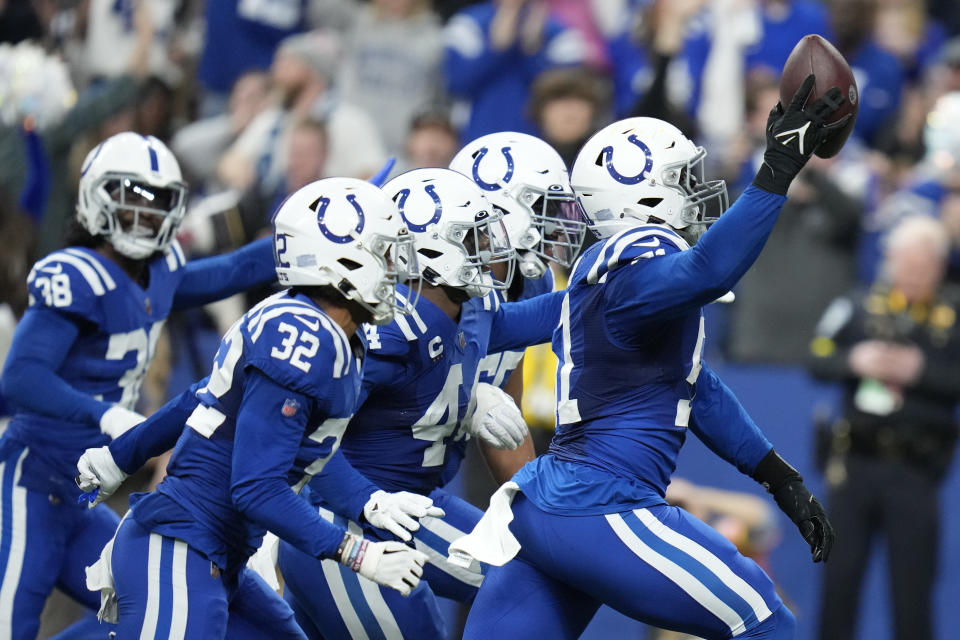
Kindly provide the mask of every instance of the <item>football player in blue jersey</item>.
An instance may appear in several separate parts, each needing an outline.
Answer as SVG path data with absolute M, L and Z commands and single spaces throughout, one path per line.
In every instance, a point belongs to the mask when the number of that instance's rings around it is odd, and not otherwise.
M 96 564 L 88 570 L 88 586 L 102 590 L 104 615 L 118 615 L 118 637 L 225 639 L 231 602 L 245 573 L 244 566 L 268 528 L 309 558 L 330 558 L 370 580 L 406 595 L 418 584 L 427 557 L 397 541 L 373 542 L 321 518 L 316 510 L 296 495 L 312 474 L 320 472 L 336 450 L 357 403 L 365 357 L 365 343 L 357 329 L 362 322 L 389 323 L 396 309 L 410 305 L 396 296 L 396 281 L 407 280 L 416 263 L 413 241 L 394 205 L 380 190 L 366 182 L 347 178 L 331 178 L 311 183 L 288 198 L 276 214 L 274 239 L 278 279 L 291 287 L 264 300 L 239 319 L 222 339 L 210 376 L 201 388 L 169 463 L 167 476 L 153 493 L 132 495 L 130 510 Z M 91 471 L 89 451 L 79 466 L 81 488 L 92 489 L 101 484 L 101 477 Z M 278 595 L 264 591 L 260 603 L 245 601 L 246 608 L 271 608 Z M 333 484 L 340 492 L 350 487 Z
M 566 269 L 570 268 L 582 245 L 586 228 L 569 181 L 569 174 L 562 158 L 548 143 L 528 134 L 513 132 L 500 132 L 482 136 L 464 146 L 451 161 L 450 168 L 472 178 L 494 208 L 502 212 L 510 241 L 517 254 L 517 266 L 513 280 L 502 296 L 504 300 L 525 300 L 554 290 L 554 277 L 547 263 L 552 262 Z M 523 392 L 523 350 L 488 354 L 481 360 L 479 381 L 503 388 L 520 406 Z M 535 457 L 532 440 L 528 439 L 510 454 L 492 452 L 482 440 L 478 441 L 491 472 L 498 484 L 508 480 L 522 465 Z
M 495 562 L 470 612 L 464 638 L 577 638 L 602 603 L 652 625 L 707 638 L 792 638 L 796 623 L 764 572 L 716 532 L 681 509 L 667 505 L 663 494 L 689 428 L 715 452 L 766 486 L 811 546 L 814 562 L 827 559 L 833 536 L 827 517 L 793 468 L 781 459 L 725 386 L 701 360 L 704 339 L 701 307 L 727 292 L 756 258 L 778 215 L 790 182 L 829 131 L 823 119 L 840 105 L 839 91 L 831 89 L 823 99 L 806 104 L 814 80 L 811 76 L 785 111 L 780 106 L 771 113 L 764 164 L 750 189 L 691 247 L 710 220 L 725 208 L 725 184 L 703 178 L 703 152 L 667 122 L 648 118 L 629 119 L 607 126 L 587 142 L 576 159 L 571 180 L 592 229 L 604 241 L 590 248 L 575 265 L 552 340 L 557 359 L 557 430 L 548 453 L 527 465 L 492 497 L 490 508 L 472 535 L 451 545 L 452 559 Z
M 430 558 L 419 588 L 405 600 L 359 576 L 346 573 L 330 561 L 319 562 L 286 543 L 280 545 L 279 562 L 288 598 L 310 638 L 404 637 L 421 639 L 446 637 L 445 624 L 437 609 L 436 596 L 471 602 L 483 577 L 480 566 L 456 567 L 446 561 L 447 545 L 477 523 L 482 512 L 441 488 L 463 458 L 468 433 L 509 454 L 529 437 L 526 426 L 514 402 L 494 385 L 476 383 L 479 364 L 488 349 L 490 330 L 484 316 L 496 313 L 497 296 L 510 282 L 514 256 L 500 213 L 490 207 L 481 190 L 466 177 L 448 169 L 419 169 L 400 175 L 384 185 L 416 238 L 418 261 L 423 281 L 422 293 L 412 316 L 397 316 L 389 326 L 367 326 L 369 356 L 365 368 L 361 404 L 344 437 L 340 451 L 310 485 L 316 505 L 323 517 L 359 533 L 378 536 L 368 522 L 369 499 L 382 490 L 427 496 L 446 513 L 443 519 L 427 516 L 412 528 L 412 544 Z M 353 495 L 338 494 L 325 488 L 328 476 L 341 477 L 351 465 L 360 474 Z M 501 280 L 491 275 L 498 264 L 507 268 Z
M 144 419 L 134 411 L 143 378 L 152 358 L 164 322 L 171 310 L 205 304 L 275 279 L 270 240 L 257 242 L 230 254 L 187 263 L 174 236 L 184 216 L 187 189 L 174 156 L 158 139 L 127 132 L 108 138 L 90 152 L 82 165 L 75 228 L 71 233 L 72 245 L 40 259 L 28 274 L 30 305 L 17 329 L 2 377 L 3 395 L 15 406 L 15 415 L 0 441 L 0 526 L 4 532 L 0 547 L 0 638 L 35 638 L 45 598 L 57 587 L 95 611 L 98 600 L 84 586 L 83 567 L 93 562 L 116 528 L 118 516 L 107 507 L 90 510 L 77 504 L 78 491 L 72 480 L 77 457 L 87 448 L 105 443 Z

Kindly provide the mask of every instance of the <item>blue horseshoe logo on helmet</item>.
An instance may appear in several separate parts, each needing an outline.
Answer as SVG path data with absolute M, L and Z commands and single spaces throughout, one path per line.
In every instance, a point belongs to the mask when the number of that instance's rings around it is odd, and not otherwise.
M 407 216 L 405 210 L 405 203 L 410 194 L 410 189 L 402 189 L 397 196 L 397 206 L 401 216 L 410 230 L 417 233 L 421 233 L 425 231 L 429 225 L 434 224 L 440 220 L 442 212 L 442 207 L 440 198 L 435 189 L 434 185 L 428 184 L 424 189 L 433 202 L 435 207 L 433 215 L 428 221 L 423 224 L 417 224 L 410 221 Z
M 352 235 L 339 235 L 335 234 L 328 229 L 324 221 L 326 211 L 330 203 L 330 199 L 326 197 L 320 197 L 310 206 L 317 212 L 317 222 L 319 229 L 325 237 L 333 242 L 340 244 L 344 244 L 350 242 L 355 239 Z M 365 223 L 365 216 L 363 211 L 354 194 L 348 194 L 346 197 L 347 201 L 353 206 L 358 216 L 358 222 L 356 226 L 353 230 L 356 234 L 360 234 L 363 230 Z
M 496 183 L 488 183 L 481 179 L 479 173 L 479 164 L 489 151 L 489 147 L 483 147 L 475 157 L 472 169 L 472 178 L 476 184 L 486 191 L 495 191 L 501 189 L 500 184 Z M 500 149 L 507 163 L 507 169 L 502 181 L 504 183 L 509 183 L 514 174 L 515 166 L 514 161 L 510 153 L 511 147 L 505 146 Z
M 653 167 L 653 159 L 649 147 L 637 138 L 635 134 L 631 134 L 627 140 L 642 150 L 645 157 L 645 164 L 642 170 L 637 174 L 633 176 L 625 176 L 619 173 L 612 164 L 613 147 L 608 145 L 602 149 L 601 154 L 606 169 L 611 177 L 618 182 L 628 185 L 633 185 L 639 183 L 646 177 Z

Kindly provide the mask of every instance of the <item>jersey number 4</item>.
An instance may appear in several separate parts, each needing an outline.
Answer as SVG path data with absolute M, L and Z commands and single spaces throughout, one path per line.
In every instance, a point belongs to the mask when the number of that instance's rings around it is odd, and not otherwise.
M 459 391 L 462 384 L 462 365 L 458 363 L 451 366 L 443 387 L 441 391 L 427 409 L 423 415 L 412 427 L 413 435 L 415 439 L 433 442 L 424 452 L 422 466 L 427 467 L 434 467 L 444 464 L 445 458 L 446 444 L 445 440 L 456 430 L 459 418 Z

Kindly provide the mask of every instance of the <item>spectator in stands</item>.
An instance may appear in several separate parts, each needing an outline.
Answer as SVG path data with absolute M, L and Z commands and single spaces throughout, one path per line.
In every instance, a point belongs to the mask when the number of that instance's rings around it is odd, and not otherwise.
M 443 48 L 442 29 L 439 20 L 430 10 L 428 0 L 373 0 L 361 8 L 352 27 L 345 36 L 343 58 L 337 84 L 344 100 L 365 110 L 374 119 L 389 155 L 398 156 L 402 153 L 406 134 L 414 115 L 443 101 L 443 88 L 441 70 Z
M 332 84 L 339 59 L 339 40 L 333 32 L 311 32 L 289 38 L 283 42 L 277 52 L 271 71 L 273 90 L 273 105 L 258 114 L 225 154 L 217 172 L 225 184 L 242 192 L 255 186 L 262 194 L 272 193 L 281 186 L 285 170 L 287 137 L 292 126 L 301 120 L 312 119 L 324 122 L 328 135 L 327 171 L 329 175 L 369 178 L 384 165 L 386 154 L 376 126 L 366 111 L 339 99 Z
M 939 214 L 942 204 L 949 193 L 960 188 L 960 130 L 956 125 L 960 118 L 960 92 L 951 92 L 940 97 L 924 120 L 923 138 L 925 153 L 922 160 L 904 180 L 906 184 L 868 209 L 863 221 L 864 232 L 861 242 L 858 268 L 860 280 L 868 285 L 877 277 L 882 259 L 882 241 L 885 235 L 901 220 L 908 216 L 920 214 L 935 217 Z
M 496 131 L 514 131 L 534 134 L 533 124 L 525 115 L 524 107 L 528 101 L 530 85 L 541 72 L 555 67 L 579 65 L 585 60 L 585 46 L 579 33 L 562 25 L 551 16 L 543 0 L 493 0 L 469 6 L 451 19 L 444 32 L 445 48 L 444 73 L 447 87 L 451 95 L 469 102 L 470 118 L 461 132 L 461 140 L 471 140 Z
M 762 0 L 756 3 L 761 25 L 761 38 L 748 50 L 746 62 L 748 69 L 765 68 L 778 76 L 791 51 L 803 36 L 813 33 L 832 40 L 830 17 L 822 1 L 816 0 Z
M 72 88 L 53 56 L 45 56 L 38 47 L 22 42 L 16 50 L 5 50 L 4 54 L 18 57 L 19 63 L 2 66 L 0 85 L 4 115 L 0 128 L 0 185 L 16 197 L 22 210 L 31 216 L 38 228 L 36 251 L 40 256 L 60 246 L 66 222 L 72 215 L 76 191 L 68 180 L 69 150 L 80 135 L 94 129 L 116 113 L 135 104 L 148 70 L 147 59 L 154 28 L 144 9 L 136 11 L 137 44 L 127 60 L 127 73 L 118 76 L 99 89 L 82 91 L 74 104 L 70 99 Z M 72 105 L 68 111 L 62 107 Z
M 260 71 L 249 71 L 238 78 L 231 92 L 226 113 L 198 120 L 184 126 L 174 135 L 171 146 L 193 192 L 203 191 L 206 184 L 215 177 L 217 165 L 222 155 L 236 138 L 250 123 L 257 114 L 266 107 L 269 88 L 269 75 Z
M 850 63 L 858 82 L 860 101 L 854 134 L 869 145 L 873 145 L 883 126 L 896 114 L 901 101 L 905 78 L 902 66 L 896 56 L 882 48 L 877 42 L 875 35 L 878 0 L 831 0 L 830 4 L 835 46 Z
M 396 173 L 417 168 L 436 167 L 447 167 L 460 147 L 457 131 L 446 114 L 440 112 L 428 111 L 415 116 L 410 125 L 405 144 L 405 154 Z
M 960 325 L 956 324 L 960 301 L 958 291 L 942 284 L 950 242 L 943 225 L 931 217 L 914 216 L 898 224 L 886 243 L 883 277 L 866 293 L 852 293 L 837 299 L 824 313 L 812 345 L 812 372 L 819 378 L 843 383 L 843 417 L 833 432 L 832 452 L 826 467 L 830 511 L 837 534 L 835 553 L 825 568 L 821 597 L 820 640 L 848 640 L 854 637 L 861 583 L 876 534 L 883 534 L 887 542 L 893 610 L 893 635 L 896 640 L 928 640 L 933 638 L 931 606 L 939 552 L 939 488 L 952 460 L 958 432 L 956 411 L 960 396 Z
M 623 19 L 624 29 L 609 42 L 609 49 L 614 65 L 614 110 L 617 117 L 640 115 L 665 119 L 675 124 L 689 137 L 693 137 L 695 127 L 688 113 L 693 85 L 700 82 L 691 76 L 685 49 L 692 19 L 700 14 L 706 4 L 704 0 L 657 0 L 649 3 L 641 3 Z
M 205 4 L 205 25 L 204 44 L 197 72 L 197 80 L 203 90 L 199 114 L 205 117 L 215 115 L 226 110 L 228 95 L 238 77 L 251 69 L 265 70 L 271 66 L 277 47 L 285 39 L 306 29 L 307 8 L 305 0 L 273 0 L 269 2 L 251 2 L 232 0 L 208 0 Z
M 239 208 L 245 231 L 246 242 L 268 233 L 272 216 L 289 194 L 314 181 L 318 180 L 326 175 L 325 167 L 328 149 L 328 138 L 324 123 L 306 118 L 293 125 L 289 133 L 286 149 L 285 174 L 282 183 L 272 192 L 260 192 L 252 189 L 240 202 Z
M 85 77 L 95 81 L 115 77 L 126 72 L 126 61 L 137 44 L 136 11 L 145 11 L 153 29 L 153 36 L 148 46 L 147 61 L 148 72 L 152 75 L 162 77 L 170 85 L 180 82 L 182 72 L 170 59 L 171 47 L 175 32 L 175 14 L 178 3 L 174 0 L 154 0 L 150 2 L 141 2 L 142 10 L 134 0 L 90 0 L 85 7 L 85 13 L 80 16 L 86 23 L 83 54 L 77 61 Z
M 556 149 L 569 168 L 585 141 L 604 124 L 608 115 L 608 85 L 587 69 L 552 69 L 540 75 L 533 85 L 528 109 L 531 121 L 537 126 L 537 134 Z

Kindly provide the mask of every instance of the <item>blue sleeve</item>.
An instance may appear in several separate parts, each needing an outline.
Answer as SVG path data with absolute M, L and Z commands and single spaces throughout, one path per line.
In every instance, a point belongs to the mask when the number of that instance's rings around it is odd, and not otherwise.
M 198 306 L 222 299 L 260 284 L 270 283 L 276 279 L 273 244 L 272 237 L 267 237 L 251 243 L 231 253 L 211 257 L 188 262 L 184 268 L 184 274 L 176 292 L 173 303 L 173 310 Z
M 204 378 L 176 397 L 172 399 L 142 423 L 113 440 L 109 446 L 113 458 L 119 468 L 128 474 L 132 474 L 142 467 L 148 460 L 173 448 L 182 432 L 187 419 L 199 403 L 195 395 L 197 390 L 207 384 L 209 378 Z
M 111 407 L 110 403 L 100 401 L 72 387 L 65 380 L 56 374 L 80 332 L 80 327 L 67 316 L 43 307 L 31 307 L 25 314 L 16 329 L 3 370 L 2 381 L 2 393 L 8 401 L 16 407 L 66 421 L 98 425 L 103 414 Z
M 320 496 L 328 504 L 334 512 L 355 521 L 359 521 L 363 513 L 363 509 L 371 494 L 380 489 L 354 468 L 346 458 L 342 452 L 338 450 L 327 462 L 322 471 L 311 479 L 309 486 L 312 492 Z
M 491 325 L 488 353 L 519 350 L 532 345 L 550 342 L 554 330 L 559 322 L 561 305 L 566 291 L 558 291 L 517 302 L 501 304 Z
M 750 475 L 772 446 L 730 390 L 707 365 L 703 365 L 696 383 L 696 395 L 691 405 L 690 429 L 710 450 L 745 474 Z
M 250 519 L 311 556 L 332 558 L 345 533 L 344 529 L 322 519 L 308 503 L 293 492 L 287 481 L 287 474 L 293 466 L 314 402 L 304 395 L 281 386 L 255 369 L 250 369 L 247 374 L 244 396 L 238 414 L 235 431 L 231 479 L 231 493 L 234 505 Z M 282 411 L 283 404 L 289 398 L 305 409 L 287 418 Z
M 707 231 L 691 249 L 642 260 L 633 265 L 615 270 L 606 285 L 605 296 L 607 325 L 621 337 L 633 335 L 637 327 L 653 320 L 658 321 L 697 309 L 725 294 L 736 284 L 757 258 L 772 230 L 786 197 L 750 186 L 737 200 Z

